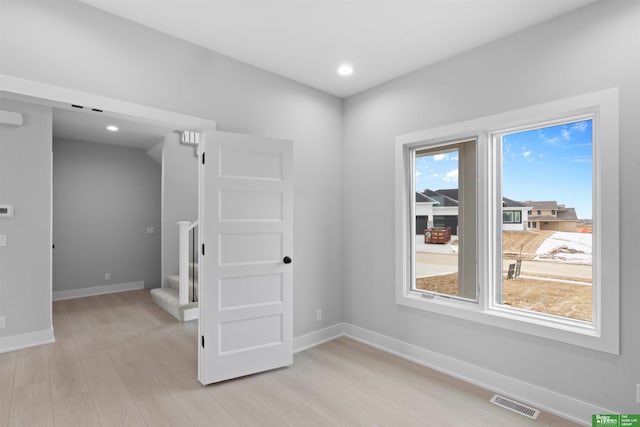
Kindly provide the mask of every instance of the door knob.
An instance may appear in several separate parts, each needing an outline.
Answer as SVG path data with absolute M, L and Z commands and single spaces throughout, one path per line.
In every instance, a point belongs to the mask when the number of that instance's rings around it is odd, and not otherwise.
M 283 259 L 283 263 L 285 264 L 289 264 L 293 261 L 292 260 L 289 256 L 285 256 Z

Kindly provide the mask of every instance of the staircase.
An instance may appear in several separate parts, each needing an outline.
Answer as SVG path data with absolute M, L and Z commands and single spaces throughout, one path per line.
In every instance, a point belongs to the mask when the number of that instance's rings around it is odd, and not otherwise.
M 198 267 L 197 263 L 190 263 L 189 268 L 189 296 L 187 304 L 179 304 L 179 274 L 167 276 L 168 287 L 151 289 L 151 294 L 152 300 L 179 321 L 186 321 L 193 320 L 198 318 L 198 300 L 197 296 L 198 282 Z
M 187 321 L 199 318 L 198 301 L 198 286 L 197 241 L 197 235 L 196 231 L 198 224 L 197 220 L 193 222 L 183 221 L 178 222 L 179 230 L 179 274 L 167 276 L 167 286 L 150 290 L 152 300 L 179 321 Z

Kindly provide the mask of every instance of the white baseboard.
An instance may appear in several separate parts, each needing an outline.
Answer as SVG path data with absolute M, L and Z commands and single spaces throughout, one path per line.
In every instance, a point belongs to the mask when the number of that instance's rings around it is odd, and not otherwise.
M 293 350 L 294 354 L 300 352 L 334 339 L 344 335 L 344 331 L 345 323 L 339 323 L 334 325 L 296 337 L 294 339 Z
M 135 281 L 137 282 L 132 282 L 117 284 L 113 284 L 86 288 L 66 290 L 57 291 L 53 291 L 52 299 L 54 301 L 77 298 L 98 295 L 121 292 L 135 290 L 144 289 L 144 281 Z
M 341 336 L 347 336 L 363 343 L 443 373 L 493 392 L 503 395 L 533 406 L 544 411 L 578 423 L 590 427 L 592 414 L 613 414 L 618 412 L 609 409 L 603 408 L 499 373 L 485 369 L 451 357 L 411 344 L 347 323 L 338 324 L 294 338 L 294 353 L 300 352 Z
M 52 343 L 56 340 L 55 339 L 53 331 L 53 327 L 49 329 L 4 337 L 0 337 L 0 353 L 3 353 L 40 345 Z
M 591 426 L 592 414 L 613 414 L 618 412 L 600 407 L 502 374 L 479 367 L 460 360 L 407 343 L 348 323 L 344 323 L 344 335 L 352 338 L 371 346 L 396 355 L 419 364 L 491 391 L 531 405 L 542 410 L 587 426 Z

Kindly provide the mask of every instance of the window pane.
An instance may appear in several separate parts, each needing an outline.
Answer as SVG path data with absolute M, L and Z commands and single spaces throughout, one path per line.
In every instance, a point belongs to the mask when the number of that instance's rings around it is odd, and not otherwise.
M 415 262 L 413 266 L 415 279 L 411 289 L 476 300 L 475 266 L 475 141 L 454 144 L 446 148 L 415 150 L 415 195 L 414 204 L 415 226 Z
M 503 220 L 508 209 L 513 212 L 513 221 L 502 220 L 502 286 L 496 302 L 518 308 L 586 321 L 592 321 L 592 177 L 593 161 L 592 120 L 584 120 L 501 135 Z

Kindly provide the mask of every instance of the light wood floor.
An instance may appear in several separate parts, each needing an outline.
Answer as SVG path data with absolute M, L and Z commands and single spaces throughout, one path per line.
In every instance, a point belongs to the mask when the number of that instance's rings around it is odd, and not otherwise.
M 0 355 L 0 426 L 118 426 L 122 425 L 223 426 L 425 426 L 570 426 L 575 424 L 544 413 L 534 421 L 489 404 L 491 393 L 346 338 L 341 338 L 295 355 L 294 366 L 215 385 L 204 387 L 196 380 L 197 358 L 197 334 L 195 322 L 179 323 L 151 302 L 147 290 L 122 293 L 56 302 L 54 308 L 55 343 Z

